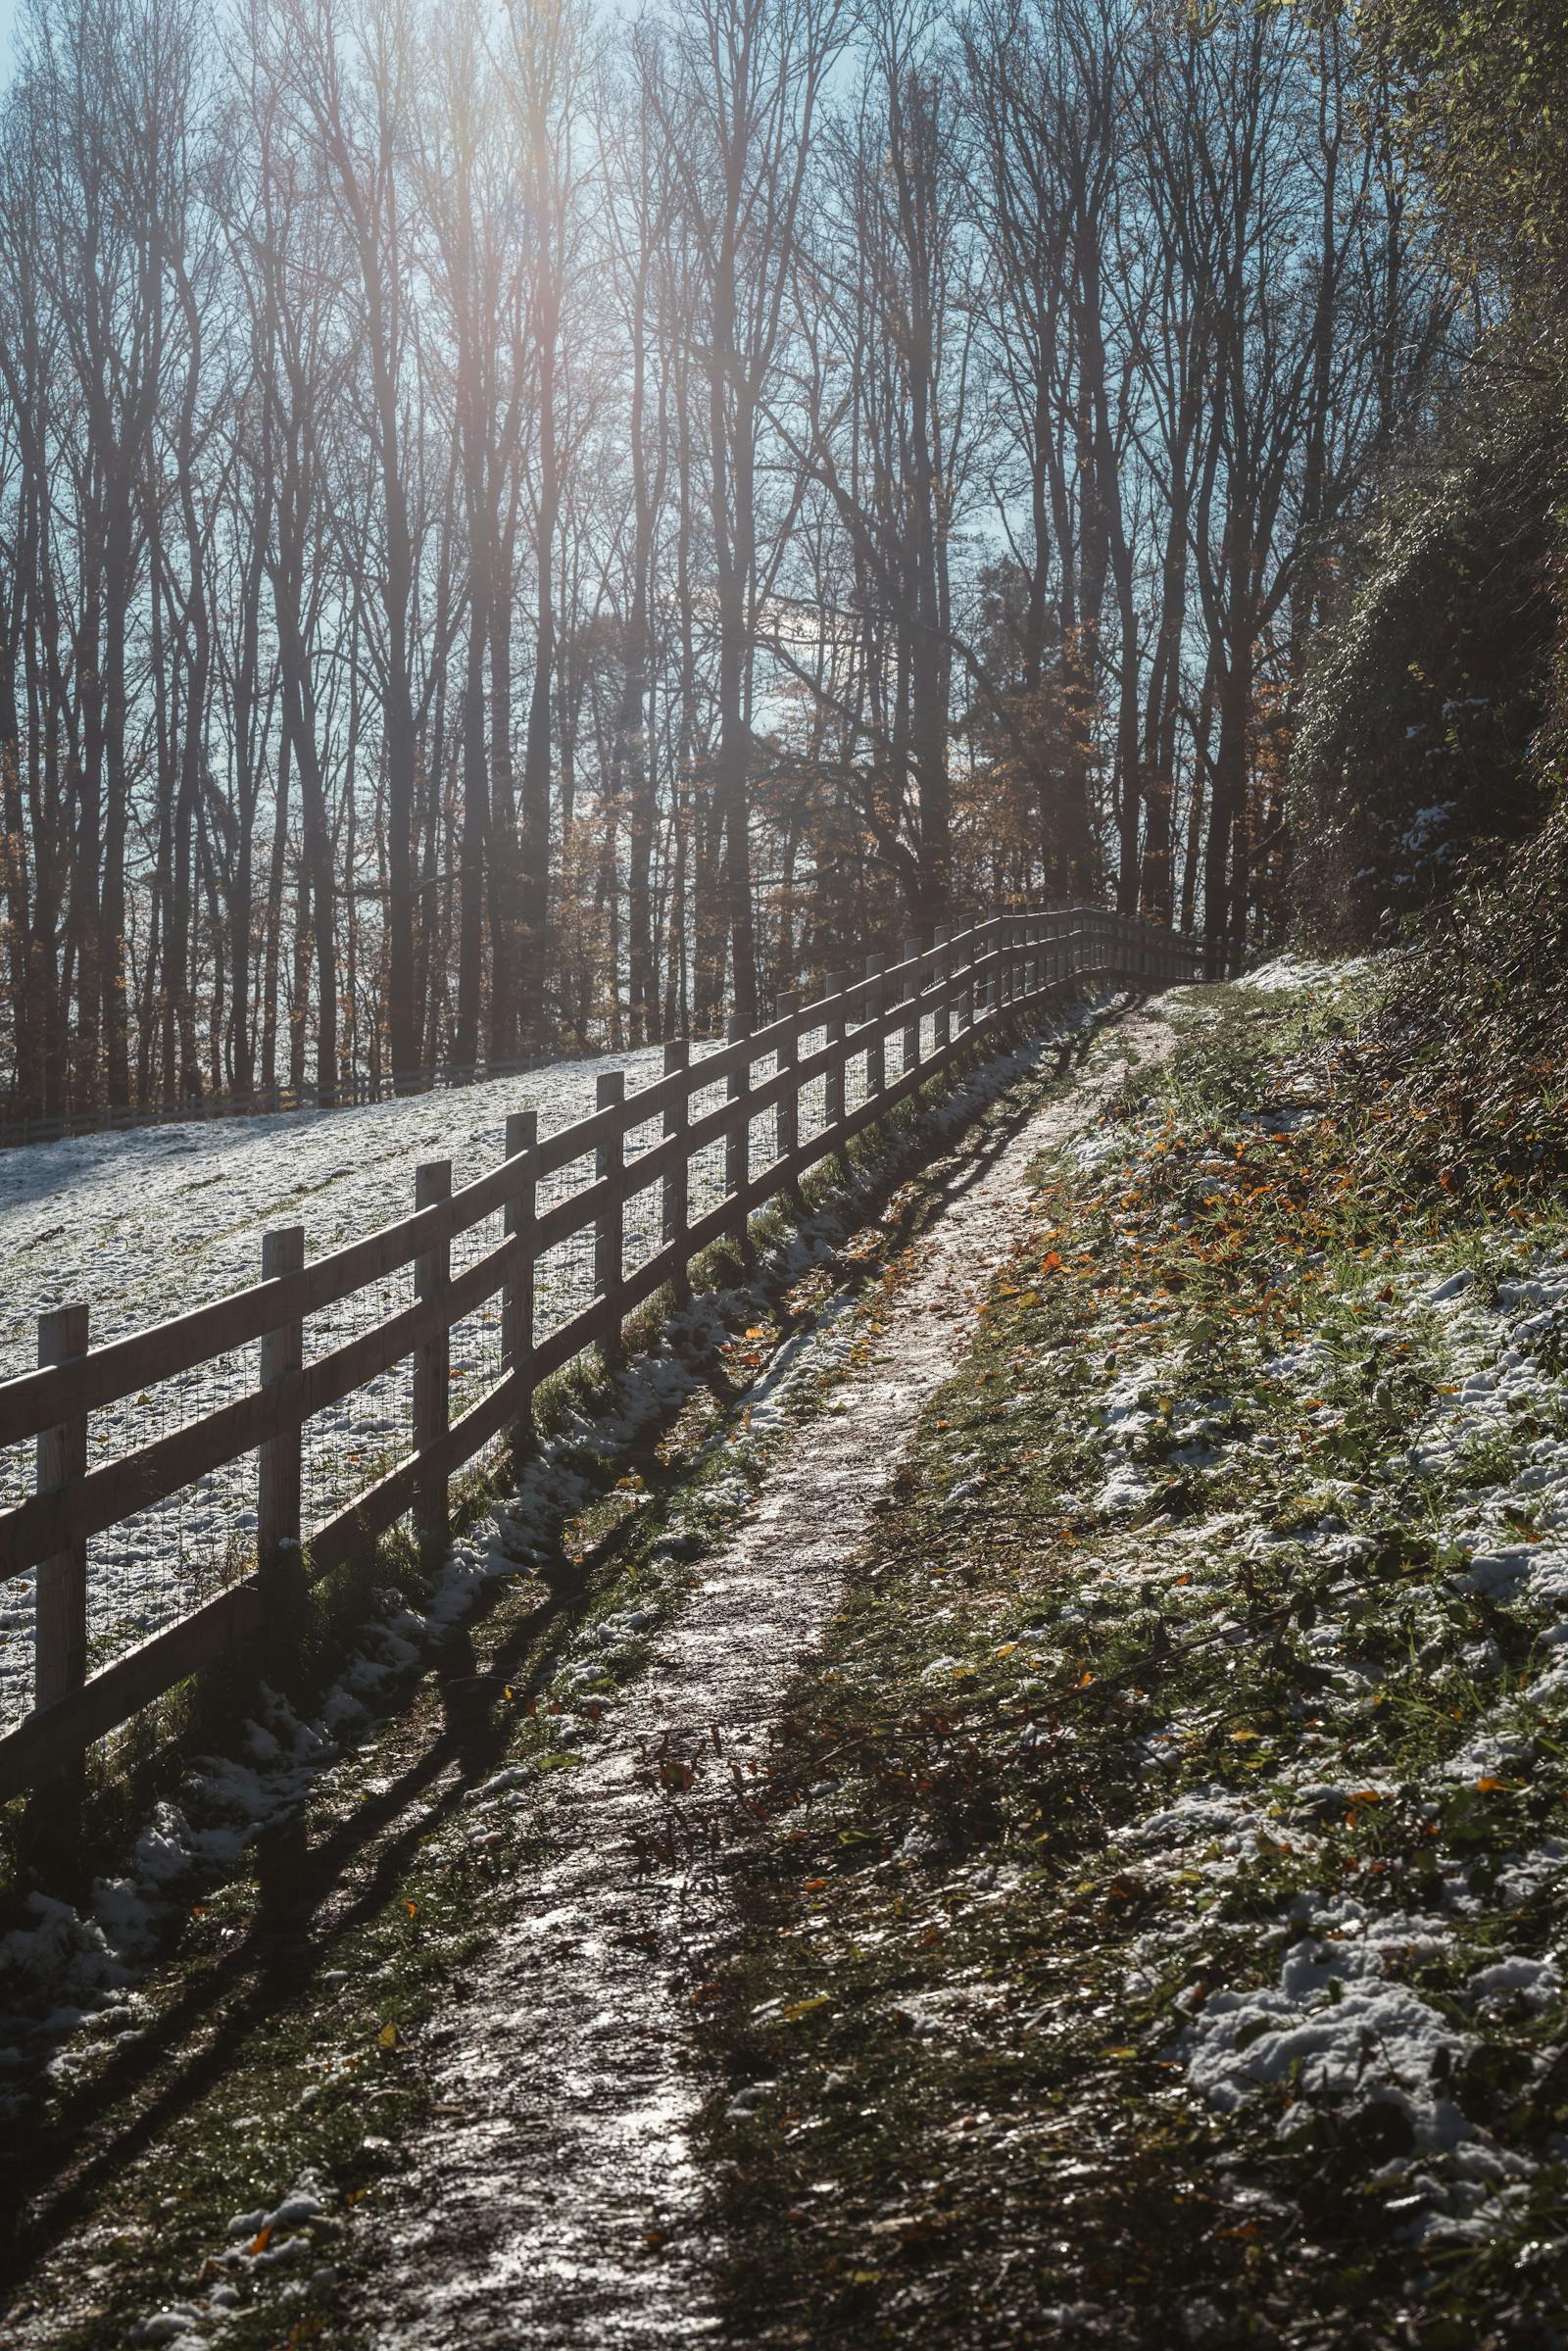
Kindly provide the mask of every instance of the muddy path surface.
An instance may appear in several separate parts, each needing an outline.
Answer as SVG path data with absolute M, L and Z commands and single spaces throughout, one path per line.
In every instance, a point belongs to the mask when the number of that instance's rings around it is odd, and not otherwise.
M 384 2234 L 359 2323 L 376 2344 L 607 2346 L 702 2341 L 719 2328 L 703 2257 L 704 2185 L 688 2138 L 703 2090 L 691 2054 L 708 1952 L 730 1925 L 721 1856 L 677 1849 L 670 1824 L 682 1792 L 717 1797 L 764 1754 L 796 1663 L 819 1636 L 921 1410 L 964 1355 L 987 1286 L 1026 1224 L 1028 1165 L 1094 1119 L 1133 1059 L 1163 1059 L 1175 1035 L 1148 1013 L 1103 1033 L 1099 1063 L 1064 1097 L 1038 1109 L 1002 1147 L 964 1166 L 942 1213 L 898 1263 L 875 1342 L 760 1481 L 739 1533 L 701 1565 L 699 1581 L 583 1763 L 557 1779 L 545 1821 L 546 1859 L 518 1889 L 511 1921 L 426 2056 L 436 2114 Z

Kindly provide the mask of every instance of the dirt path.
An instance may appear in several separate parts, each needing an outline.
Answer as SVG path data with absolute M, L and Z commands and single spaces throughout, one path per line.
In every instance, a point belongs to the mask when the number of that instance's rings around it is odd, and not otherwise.
M 581 1768 L 558 1782 L 548 1828 L 554 1855 L 526 1886 L 483 1982 L 449 2019 L 429 2061 L 437 2110 L 427 2148 L 388 2232 L 365 2323 L 375 2341 L 422 2346 L 612 2346 L 700 2341 L 718 2327 L 694 2238 L 703 2190 L 686 2135 L 700 2093 L 689 2060 L 691 1992 L 702 1984 L 704 1949 L 726 1926 L 722 1879 L 704 1868 L 639 1875 L 636 1835 L 658 1817 L 660 1756 L 727 1767 L 762 1751 L 795 1662 L 816 1639 L 921 1409 L 964 1355 L 990 1276 L 1009 1251 L 1025 1215 L 1024 1172 L 1034 1158 L 1089 1122 L 1124 1074 L 1124 1057 L 1163 1058 L 1175 1039 L 1159 1019 L 1142 1016 L 1106 1034 L 1107 1059 L 1061 1102 L 1044 1107 L 957 1195 L 911 1252 L 874 1357 L 856 1371 L 760 1488 L 750 1523 L 702 1569 L 702 1581 Z

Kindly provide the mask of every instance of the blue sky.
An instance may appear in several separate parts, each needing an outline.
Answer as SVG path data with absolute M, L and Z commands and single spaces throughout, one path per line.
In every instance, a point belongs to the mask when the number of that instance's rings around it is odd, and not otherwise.
M 0 0 L 0 88 L 9 80 L 12 61 L 13 32 L 18 4 L 18 0 Z

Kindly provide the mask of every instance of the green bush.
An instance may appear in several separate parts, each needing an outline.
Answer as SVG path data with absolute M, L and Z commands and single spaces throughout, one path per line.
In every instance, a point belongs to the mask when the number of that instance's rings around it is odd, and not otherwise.
M 1359 1145 L 1363 1181 L 1447 1200 L 1455 1211 L 1496 1215 L 1559 1194 L 1568 1183 L 1568 803 L 1560 803 L 1533 838 L 1490 880 L 1464 883 L 1425 921 L 1389 966 L 1379 1009 L 1345 1054 L 1345 1073 L 1364 1111 Z
M 1397 919 L 1446 897 L 1479 849 L 1520 841 L 1538 826 L 1551 796 L 1538 742 L 1549 705 L 1558 618 L 1554 574 L 1560 537 L 1555 514 L 1568 440 L 1557 402 L 1534 393 L 1486 415 L 1469 407 L 1454 424 L 1447 447 L 1391 484 L 1368 525 L 1334 613 L 1313 648 L 1291 768 L 1295 837 L 1308 849 L 1295 869 L 1299 927 L 1318 945 L 1348 948 L 1386 936 Z

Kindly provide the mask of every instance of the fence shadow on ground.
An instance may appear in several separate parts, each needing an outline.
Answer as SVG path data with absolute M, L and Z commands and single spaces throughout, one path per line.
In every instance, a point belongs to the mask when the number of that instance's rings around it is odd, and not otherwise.
M 314 1845 L 303 1818 L 264 1835 L 253 1847 L 259 1896 L 246 1933 L 233 1951 L 207 1964 L 162 2016 L 76 2092 L 67 2094 L 55 2120 L 10 2148 L 11 2180 L 0 2186 L 0 2286 L 23 2284 L 31 2266 L 88 2216 L 101 2189 L 160 2140 L 220 2082 L 252 2032 L 294 2002 L 331 1966 L 335 1945 L 385 1911 L 422 1842 L 463 1805 L 474 1785 L 498 1769 L 512 1731 L 492 1701 L 505 1687 L 524 1702 L 547 1690 L 564 1647 L 633 1530 L 628 1519 L 596 1543 L 578 1570 L 510 1628 L 481 1669 L 473 1641 L 503 1599 L 507 1587 L 491 1587 L 424 1662 L 414 1683 L 432 1682 L 441 1717 L 390 1784 L 331 1825 Z M 1027 1111 L 1022 1109 L 933 1180 L 903 1239 L 913 1237 L 979 1181 L 1010 1143 Z M 655 1495 L 680 1481 L 687 1464 L 662 1464 L 655 1449 L 681 1406 L 673 1405 L 629 1454 Z M 713 1359 L 703 1366 L 702 1380 L 720 1411 L 730 1410 L 747 1391 Z M 1096 1031 L 1088 1028 L 1059 1041 L 1053 1075 L 1060 1083 L 1084 1059 Z M 868 1206 L 876 1212 L 902 1180 L 896 1164 Z

